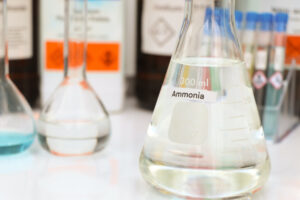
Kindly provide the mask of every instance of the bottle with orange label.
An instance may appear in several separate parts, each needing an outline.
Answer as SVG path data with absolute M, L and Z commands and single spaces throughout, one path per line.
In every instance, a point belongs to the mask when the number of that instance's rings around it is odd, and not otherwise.
M 101 0 L 88 0 L 87 26 L 88 31 L 87 38 L 87 74 L 90 83 L 98 95 L 101 95 L 103 101 L 109 111 L 120 111 L 123 106 L 125 90 L 123 65 L 124 31 L 123 22 L 124 8 L 124 0 L 107 1 Z M 63 69 L 64 62 L 63 57 L 63 34 L 64 28 L 63 24 L 64 18 L 64 1 L 58 0 L 41 0 L 41 42 L 40 46 L 41 52 L 41 70 L 42 74 L 41 99 L 44 104 L 61 80 L 61 73 Z

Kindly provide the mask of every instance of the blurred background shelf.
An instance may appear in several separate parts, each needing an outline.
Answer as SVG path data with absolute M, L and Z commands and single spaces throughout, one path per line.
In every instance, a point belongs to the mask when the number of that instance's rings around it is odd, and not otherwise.
M 20 155 L 0 158 L 0 189 L 1 199 L 10 200 L 94 200 L 163 200 L 174 199 L 178 200 L 178 198 L 160 194 L 146 184 L 140 175 L 138 167 L 138 159 L 144 140 L 146 130 L 151 118 L 151 112 L 139 109 L 134 99 L 129 99 L 122 113 L 111 115 L 113 128 L 111 141 L 107 148 L 103 151 L 92 156 L 67 158 L 50 155 L 41 148 L 37 141 L 29 151 Z M 279 144 L 268 143 L 272 165 L 272 169 L 270 178 L 266 186 L 253 197 L 254 200 L 295 200 L 300 199 L 300 161 L 298 157 L 300 138 L 300 126 Z

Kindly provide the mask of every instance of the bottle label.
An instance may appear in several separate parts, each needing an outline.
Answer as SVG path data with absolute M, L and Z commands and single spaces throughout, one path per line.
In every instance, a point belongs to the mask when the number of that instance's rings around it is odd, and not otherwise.
M 258 90 L 262 89 L 267 83 L 267 78 L 265 74 L 261 71 L 258 71 L 254 74 L 253 79 L 253 86 Z
M 31 58 L 33 55 L 33 19 L 32 0 L 8 0 L 7 3 L 7 38 L 9 46 L 8 51 L 9 58 L 14 60 Z
M 270 77 L 269 81 L 274 88 L 274 89 L 278 90 L 282 88 L 283 84 L 283 76 L 281 72 L 277 72 L 275 73 Z
M 275 52 L 274 63 L 274 67 L 275 71 L 282 71 L 284 69 L 285 57 L 285 48 L 283 47 L 275 47 Z
M 98 1 L 89 0 L 88 5 L 88 33 L 87 56 L 87 71 L 96 72 L 102 71 L 113 72 L 119 72 L 121 69 L 123 32 L 123 1 L 117 0 L 112 1 L 96 0 Z M 64 65 L 63 54 L 64 23 L 64 5 L 62 0 L 52 0 L 50 1 L 44 0 L 42 5 L 43 7 L 43 25 L 44 23 L 42 38 L 44 44 L 45 66 L 47 70 L 63 70 Z
M 170 56 L 175 48 L 178 37 L 178 34 L 183 20 L 184 14 L 184 6 L 185 2 L 182 0 L 144 0 L 142 20 L 142 52 L 149 54 Z
M 244 57 L 247 69 L 251 69 L 253 65 L 253 60 L 254 58 L 252 53 L 250 52 L 245 52 L 244 55 Z
M 265 71 L 267 69 L 268 55 L 268 51 L 266 50 L 257 50 L 256 60 L 255 67 L 258 71 L 259 70 Z

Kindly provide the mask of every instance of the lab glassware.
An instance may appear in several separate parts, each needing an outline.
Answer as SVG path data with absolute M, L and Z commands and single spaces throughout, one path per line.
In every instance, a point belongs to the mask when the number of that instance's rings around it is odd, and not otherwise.
M 261 118 L 263 115 L 263 108 L 265 104 L 265 97 L 268 80 L 267 75 L 267 70 L 271 46 L 272 41 L 273 23 L 273 14 L 271 13 L 262 13 L 259 17 L 259 30 L 257 34 L 257 41 L 255 51 L 255 64 L 254 71 L 252 79 L 252 81 L 254 92 L 256 103 L 259 109 L 260 115 Z
M 278 119 L 279 121 L 280 110 L 273 109 L 275 110 L 269 109 L 278 106 L 282 100 L 284 81 L 285 56 L 286 51 L 287 33 L 286 35 L 288 19 L 288 14 L 284 13 L 277 13 L 275 16 L 274 30 L 273 37 L 271 52 L 270 60 L 268 70 L 268 76 L 269 82 L 267 86 L 267 90 L 265 103 L 265 107 L 263 115 L 263 122 L 265 133 L 267 139 L 274 139 L 277 128 L 279 124 Z
M 242 32 L 243 28 L 243 23 L 244 15 L 242 11 L 236 10 L 235 13 L 235 19 L 237 20 L 235 20 L 237 31 L 237 37 L 240 42 L 242 41 L 242 36 L 243 30 Z
M 245 29 L 243 33 L 242 42 L 242 47 L 244 55 L 244 59 L 246 63 L 246 67 L 247 67 L 249 73 L 249 77 L 252 79 L 253 74 L 254 70 L 255 53 L 256 43 L 255 45 L 257 27 L 258 15 L 259 17 L 258 13 L 254 12 L 247 12 L 246 16 L 246 20 Z
M 64 79 L 58 87 L 48 102 L 44 107 L 40 115 L 38 127 L 39 138 L 40 142 L 45 149 L 56 155 L 67 156 L 87 155 L 100 150 L 104 148 L 108 141 L 110 134 L 110 121 L 108 113 L 100 100 L 87 81 L 86 72 L 87 44 L 86 46 L 87 26 L 87 0 L 65 0 L 65 41 L 64 45 L 65 61 Z
M 9 73 L 7 43 L 6 37 L 7 35 L 7 0 L 0 0 L 1 12 L 1 17 L 0 24 L 1 22 L 0 55 L 0 155 L 7 155 L 19 153 L 24 151 L 30 147 L 34 140 L 36 132 L 36 127 L 31 108 L 23 96 L 16 87 L 9 77 Z
M 234 0 L 209 0 L 207 7 L 200 7 L 195 4 L 198 0 L 186 0 L 185 15 L 177 47 L 173 55 L 154 111 L 140 159 L 140 170 L 145 180 L 152 185 L 162 191 L 186 198 L 217 199 L 243 197 L 250 195 L 260 189 L 266 181 L 269 174 L 270 164 L 258 110 L 255 101 L 248 74 L 237 37 L 234 20 Z

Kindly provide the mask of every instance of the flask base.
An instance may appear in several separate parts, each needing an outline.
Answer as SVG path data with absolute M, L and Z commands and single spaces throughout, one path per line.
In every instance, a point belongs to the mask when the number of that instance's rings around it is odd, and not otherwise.
M 184 198 L 195 199 L 201 198 L 210 200 L 225 199 L 248 199 L 250 195 L 258 191 L 266 181 L 269 174 L 270 167 L 270 163 L 268 159 L 266 161 L 262 166 L 250 166 L 238 169 L 209 169 L 187 168 L 165 165 L 160 162 L 153 162 L 142 154 L 140 161 L 140 169 L 143 176 L 146 181 L 159 190 L 174 195 Z
M 38 136 L 41 146 L 46 150 L 55 155 L 60 156 L 80 156 L 89 155 L 102 150 L 106 145 L 109 139 L 109 135 L 104 136 L 96 138 L 80 139 L 76 139 L 58 138 L 45 136 L 41 134 L 38 135 Z
M 17 154 L 23 152 L 29 148 L 33 142 L 34 140 L 34 134 L 27 135 L 21 134 L 13 134 L 9 133 L 7 134 L 0 134 L 0 155 L 10 155 Z

